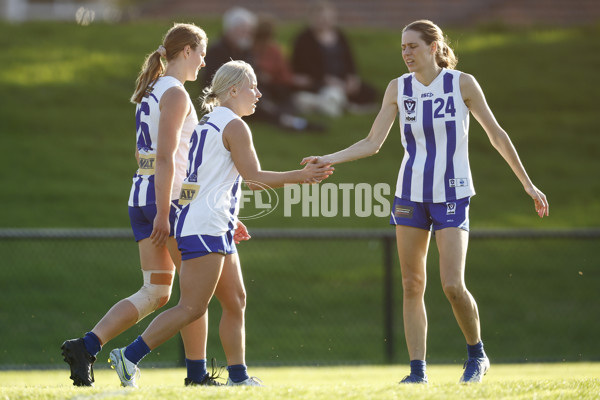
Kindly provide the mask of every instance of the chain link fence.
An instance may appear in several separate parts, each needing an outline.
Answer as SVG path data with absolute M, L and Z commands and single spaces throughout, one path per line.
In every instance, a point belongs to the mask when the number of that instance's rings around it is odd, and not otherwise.
M 247 292 L 247 360 L 250 365 L 303 365 L 357 363 L 373 364 L 407 362 L 401 314 L 402 291 L 393 230 L 284 230 L 252 229 L 252 239 L 238 246 Z M 578 360 L 600 360 L 600 310 L 600 265 L 597 253 L 600 229 L 561 231 L 501 230 L 472 230 L 465 282 L 478 303 L 486 348 L 494 362 Z M 0 253 L 3 265 L 0 283 L 0 368 L 61 367 L 60 344 L 66 339 L 80 336 L 89 331 L 113 304 L 135 292 L 141 284 L 138 250 L 129 229 L 46 229 L 26 230 L 0 229 Z M 431 362 L 459 362 L 466 354 L 464 340 L 441 289 L 435 244 L 432 240 L 428 264 L 428 285 L 426 300 L 429 321 L 428 358 Z M 149 355 L 145 363 L 161 366 L 180 365 L 183 361 L 181 340 L 175 337 Z M 218 336 L 219 303 L 213 299 L 209 312 L 208 356 L 225 362 Z M 112 348 L 127 344 L 143 331 L 155 313 L 106 345 L 99 359 Z M 175 305 L 179 296 L 176 284 L 168 307 Z

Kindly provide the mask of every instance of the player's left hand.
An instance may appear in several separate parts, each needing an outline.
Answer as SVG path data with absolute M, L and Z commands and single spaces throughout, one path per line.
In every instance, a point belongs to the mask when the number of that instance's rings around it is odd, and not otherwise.
M 245 225 L 240 221 L 238 221 L 238 224 L 233 237 L 235 244 L 239 244 L 242 241 L 246 241 L 250 239 L 251 238 Z
M 545 216 L 549 216 L 549 204 L 546 197 L 544 193 L 532 185 L 530 188 L 526 189 L 527 193 L 531 196 L 534 201 L 536 211 L 540 218 L 542 218 Z

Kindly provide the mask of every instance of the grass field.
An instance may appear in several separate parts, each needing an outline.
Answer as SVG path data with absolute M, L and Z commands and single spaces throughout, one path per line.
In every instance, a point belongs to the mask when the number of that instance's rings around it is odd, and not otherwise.
M 128 227 L 127 198 L 135 166 L 133 105 L 127 102 L 144 55 L 154 48 L 172 21 L 148 21 L 110 25 L 97 23 L 84 28 L 73 23 L 0 23 L 0 137 L 4 151 L 0 161 L 0 227 Z M 595 176 L 600 169 L 598 123 L 600 47 L 600 25 L 586 27 L 523 29 L 446 29 L 460 58 L 459 69 L 476 75 L 498 120 L 509 133 L 535 183 L 549 196 L 551 216 L 540 221 L 517 179 L 490 144 L 483 130 L 472 119 L 470 135 L 471 162 L 477 194 L 471 205 L 472 229 L 487 227 L 568 228 L 600 226 L 600 181 Z M 248 361 L 265 365 L 350 362 L 383 364 L 381 243 L 366 240 L 362 242 L 255 242 L 240 248 L 248 292 Z M 479 305 L 486 347 L 497 361 L 600 360 L 600 296 L 600 272 L 597 240 L 540 241 L 494 240 L 470 244 L 466 280 Z M 63 340 L 88 331 L 113 302 L 132 293 L 139 284 L 137 248 L 132 241 L 0 242 L 0 258 L 6 266 L 0 288 L 5 300 L 0 307 L 0 364 L 18 367 L 60 364 L 58 348 Z M 323 135 L 293 135 L 264 124 L 251 122 L 257 151 L 264 169 L 294 169 L 303 156 L 331 152 L 366 136 L 375 115 L 348 115 L 328 121 L 329 130 Z M 399 31 L 359 28 L 349 32 L 362 75 L 382 91 L 390 80 L 405 72 L 400 53 Z M 430 354 L 432 362 L 460 362 L 465 345 L 440 286 L 436 250 L 431 246 L 427 300 L 430 322 Z M 377 157 L 338 166 L 331 183 L 395 183 L 402 153 L 397 123 Z M 325 218 L 284 217 L 281 207 L 264 218 L 253 220 L 248 227 L 307 228 L 387 228 L 387 218 L 357 216 Z M 399 270 L 396 257 L 395 363 L 407 358 L 401 324 Z M 174 363 L 181 357 L 175 340 L 148 358 Z M 218 309 L 211 310 L 210 354 L 223 359 L 216 333 Z M 124 345 L 141 332 L 149 321 L 144 321 L 113 344 Z M 280 39 L 288 47 L 298 25 L 281 26 Z M 215 39 L 220 29 L 217 21 L 197 21 Z M 268 378 L 270 373 L 295 370 L 265 370 L 266 381 L 281 382 L 289 378 Z M 401 371 L 380 385 L 389 385 L 404 375 Z M 188 83 L 190 93 L 196 97 L 200 88 Z M 67 396 L 90 392 L 72 391 Z
M 461 365 L 432 365 L 428 367 L 429 385 L 401 385 L 397 383 L 407 372 L 405 367 L 391 366 L 265 368 L 251 368 L 250 373 L 260 377 L 265 384 L 266 388 L 187 388 L 183 387 L 184 369 L 147 369 L 142 371 L 139 390 L 119 388 L 117 375 L 111 370 L 99 369 L 95 372 L 96 383 L 95 388 L 73 388 L 68 377 L 68 370 L 56 371 L 0 371 L 0 384 L 3 399 L 132 399 L 148 400 L 209 398 L 214 399 L 249 399 L 330 400 L 335 398 L 348 400 L 377 399 L 534 399 L 591 400 L 600 398 L 600 363 L 562 363 L 558 364 L 505 364 L 493 365 L 482 384 L 462 385 L 457 383 L 461 370 Z

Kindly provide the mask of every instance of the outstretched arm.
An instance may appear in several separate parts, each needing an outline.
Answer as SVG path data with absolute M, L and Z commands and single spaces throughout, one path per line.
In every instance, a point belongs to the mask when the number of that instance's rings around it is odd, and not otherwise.
M 298 170 L 281 172 L 271 171 L 263 171 L 261 167 L 253 145 L 251 133 L 247 125 L 242 120 L 233 120 L 226 127 L 223 134 L 223 141 L 226 148 L 230 151 L 233 162 L 250 190 L 260 190 L 265 188 L 265 186 L 272 188 L 281 187 L 288 183 L 319 182 L 332 174 L 333 170 L 331 166 L 321 162 L 313 162 L 308 164 L 305 168 Z
M 301 165 L 317 160 L 330 165 L 351 161 L 370 156 L 377 153 L 383 144 L 387 137 L 395 119 L 398 111 L 397 102 L 397 92 L 398 94 L 397 80 L 392 80 L 389 84 L 386 90 L 381 108 L 377 116 L 367 137 L 340 151 L 327 155 L 318 157 L 314 156 L 307 157 L 302 160 Z
M 460 87 L 464 101 L 476 119 L 481 125 L 488 136 L 490 141 L 495 148 L 507 162 L 523 186 L 527 193 L 534 201 L 536 211 L 540 217 L 549 216 L 549 205 L 545 195 L 538 189 L 534 185 L 526 172 L 515 148 L 508 135 L 501 127 L 496 120 L 486 101 L 482 90 L 478 83 L 473 76 L 462 73 L 460 79 Z

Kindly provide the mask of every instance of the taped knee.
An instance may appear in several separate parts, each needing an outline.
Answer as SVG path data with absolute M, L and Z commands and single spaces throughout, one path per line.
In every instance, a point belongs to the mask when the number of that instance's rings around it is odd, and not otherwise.
M 144 284 L 138 292 L 127 298 L 135 307 L 138 312 L 138 321 L 142 319 L 157 309 L 163 306 L 168 302 L 171 293 L 173 278 L 173 273 L 166 271 L 159 270 L 157 271 L 143 271 Z

